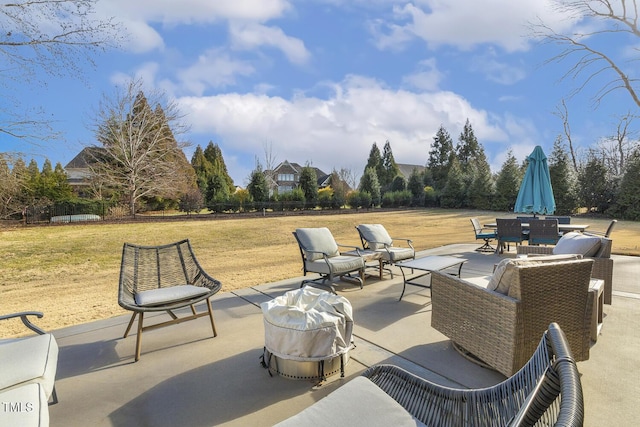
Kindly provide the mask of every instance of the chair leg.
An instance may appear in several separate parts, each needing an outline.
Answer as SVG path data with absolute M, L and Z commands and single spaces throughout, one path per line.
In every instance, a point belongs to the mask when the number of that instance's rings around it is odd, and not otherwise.
M 214 321 L 212 308 L 211 303 L 209 299 L 207 299 L 206 302 L 209 315 L 213 332 L 213 336 L 216 337 L 217 337 L 217 333 Z
M 137 314 L 137 312 L 133 312 L 133 313 L 127 327 L 125 332 L 123 338 L 126 338 L 127 337 L 130 330 Z
M 138 328 L 136 344 L 135 361 L 136 362 L 140 359 L 141 347 L 141 341 L 143 329 L 143 321 L 144 313 L 140 311 L 139 315 L 138 324 Z

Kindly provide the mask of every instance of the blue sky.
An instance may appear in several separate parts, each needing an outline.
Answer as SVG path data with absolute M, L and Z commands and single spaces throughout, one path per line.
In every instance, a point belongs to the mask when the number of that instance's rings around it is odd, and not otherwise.
M 619 90 L 606 97 L 596 110 L 590 99 L 599 88 L 598 80 L 572 99 L 567 96 L 580 81 L 560 80 L 572 62 L 544 65 L 545 61 L 560 52 L 559 47 L 534 41 L 528 24 L 539 18 L 560 31 L 571 31 L 594 24 L 571 19 L 552 8 L 549 0 L 415 0 L 411 2 L 396 0 L 99 0 L 96 8 L 99 15 L 116 17 L 128 38 L 121 48 L 97 56 L 97 68 L 86 67 L 84 79 L 47 77 L 46 87 L 15 83 L 10 89 L 28 106 L 41 107 L 52 117 L 63 139 L 32 145 L 0 135 L 0 151 L 18 151 L 42 164 L 44 157 L 66 165 L 84 146 L 94 144 L 90 124 L 101 97 L 130 78 L 142 78 L 146 87 L 164 90 L 180 107 L 190 131 L 181 137 L 192 144 L 185 151 L 189 160 L 196 145 L 206 146 L 209 140 L 219 144 L 234 183 L 244 186 L 257 158 L 264 164 L 266 145 L 276 161 L 307 162 L 327 172 L 345 167 L 360 176 L 373 142 L 381 148 L 389 140 L 397 163 L 425 164 L 433 137 L 442 124 L 456 141 L 467 118 L 484 147 L 493 170 L 498 171 L 510 148 L 520 161 L 540 144 L 548 155 L 557 136 L 563 132 L 562 122 L 554 113 L 565 97 L 574 141 L 583 151 L 614 132 L 617 117 L 635 109 L 627 93 Z M 633 40 L 622 39 L 606 50 L 622 61 Z

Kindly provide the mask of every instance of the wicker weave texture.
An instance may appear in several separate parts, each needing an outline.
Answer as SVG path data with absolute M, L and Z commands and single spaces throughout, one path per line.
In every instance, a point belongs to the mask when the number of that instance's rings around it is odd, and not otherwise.
M 551 324 L 528 361 L 519 371 L 501 383 L 489 388 L 472 390 L 447 388 L 430 382 L 393 365 L 376 365 L 362 373 L 400 404 L 412 415 L 423 423 L 430 426 L 480 426 L 533 425 L 538 422 L 542 425 L 581 426 L 584 418 L 584 406 L 579 373 L 572 357 L 569 345 L 558 325 Z
M 533 352 L 540 337 L 550 323 L 557 322 L 565 333 L 577 360 L 586 360 L 589 356 L 590 339 L 589 330 L 592 309 L 592 299 L 587 297 L 593 260 L 577 260 L 516 267 L 518 279 L 510 288 L 508 296 L 486 289 L 445 273 L 432 272 L 432 313 L 431 326 L 474 355 L 506 376 L 512 375 L 525 364 Z

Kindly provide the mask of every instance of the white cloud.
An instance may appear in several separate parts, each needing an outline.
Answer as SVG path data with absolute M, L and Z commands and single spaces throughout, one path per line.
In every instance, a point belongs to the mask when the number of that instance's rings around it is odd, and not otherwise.
M 511 85 L 526 78 L 527 74 L 521 65 L 515 65 L 502 61 L 497 60 L 498 56 L 492 48 L 488 53 L 473 56 L 471 60 L 471 70 L 480 72 L 485 75 L 485 78 L 490 81 L 505 85 Z
M 521 51 L 529 49 L 530 23 L 540 18 L 549 25 L 556 28 L 569 28 L 574 20 L 552 8 L 553 0 L 487 0 L 483 1 L 471 0 L 448 1 L 444 0 L 416 0 L 416 2 L 393 6 L 395 21 L 386 24 L 387 29 L 378 28 L 376 35 L 379 47 L 387 48 L 393 45 L 406 43 L 409 34 L 424 40 L 431 49 L 446 45 L 454 46 L 462 50 L 468 50 L 480 44 L 489 43 L 500 46 L 507 52 Z
M 435 58 L 429 58 L 418 63 L 419 70 L 412 74 L 403 77 L 403 82 L 421 90 L 434 91 L 438 89 L 440 83 L 445 76 L 438 70 L 436 60 Z
M 183 90 L 198 95 L 202 95 L 208 88 L 222 88 L 234 84 L 237 76 L 245 76 L 253 74 L 255 71 L 254 67 L 248 62 L 234 59 L 221 49 L 210 49 L 199 56 L 197 62 L 188 67 L 177 72 L 177 77 Z
M 452 92 L 420 93 L 390 89 L 373 79 L 352 75 L 339 83 L 334 83 L 334 96 L 324 99 L 297 94 L 292 100 L 261 94 L 245 94 L 231 93 L 205 97 L 183 97 L 178 100 L 194 134 L 214 135 L 228 147 L 241 151 L 251 158 L 262 153 L 264 140 L 273 141 L 274 153 L 286 153 L 286 159 L 303 164 L 308 161 L 328 172 L 335 168 L 347 167 L 360 174 L 373 141 L 381 147 L 389 139 L 396 161 L 400 163 L 425 164 L 433 137 L 442 123 L 455 140 L 468 117 L 479 140 L 506 145 L 510 139 L 508 132 L 500 126 L 499 119 L 473 107 L 467 100 Z M 236 180 L 247 175 L 239 176 L 230 171 Z
M 288 36 L 279 28 L 275 27 L 269 27 L 264 25 L 252 23 L 248 24 L 240 24 L 232 23 L 230 26 L 230 33 L 232 41 L 232 46 L 237 49 L 248 50 L 252 50 L 264 46 L 269 46 L 281 50 L 291 62 L 301 65 L 306 63 L 309 59 L 310 55 L 305 47 L 304 42 L 299 39 Z

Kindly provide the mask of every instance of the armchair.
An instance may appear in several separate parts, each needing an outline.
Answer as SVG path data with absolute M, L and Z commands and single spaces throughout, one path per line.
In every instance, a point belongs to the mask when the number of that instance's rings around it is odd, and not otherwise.
M 355 227 L 359 233 L 364 250 L 371 250 L 380 254 L 379 265 L 379 277 L 382 278 L 385 263 L 386 264 L 392 265 L 398 262 L 415 258 L 415 251 L 412 244 L 412 240 L 405 238 L 391 237 L 383 225 L 379 224 L 361 224 Z M 404 242 L 403 246 L 395 246 L 394 244 L 400 242 Z
M 135 357 L 135 361 L 140 360 L 142 332 L 175 324 L 205 316 L 209 316 L 214 338 L 217 336 L 210 299 L 215 294 L 221 289 L 221 283 L 207 274 L 198 263 L 189 241 L 186 239 L 175 243 L 157 246 L 142 246 L 125 243 L 123 248 L 119 284 L 118 302 L 121 307 L 133 313 L 124 334 L 126 339 L 136 317 L 138 317 L 138 324 Z M 171 316 L 171 320 L 143 327 L 144 312 L 166 312 Z M 190 306 L 192 315 L 179 318 L 173 311 Z M 197 313 L 194 304 L 205 301 L 207 308 L 206 312 Z
M 336 276 L 342 278 L 346 276 L 356 281 L 362 290 L 364 283 L 365 260 L 360 255 L 361 248 L 354 246 L 343 245 L 336 242 L 328 227 L 322 228 L 298 228 L 293 234 L 299 246 L 303 267 L 303 275 L 306 276 L 308 272 L 319 274 L 321 279 L 320 284 L 325 285 L 335 292 L 333 281 Z M 356 256 L 346 255 L 341 254 L 340 247 L 347 247 L 355 251 Z M 301 287 L 310 282 L 317 282 L 316 278 L 301 281 Z M 358 272 L 358 276 L 350 276 L 353 272 Z
M 541 257 L 532 259 L 506 259 L 498 265 L 494 273 L 484 285 L 436 271 L 432 272 L 432 313 L 431 326 L 451 339 L 458 349 L 463 349 L 506 376 L 511 376 L 526 363 L 534 351 L 538 338 L 550 323 L 557 322 L 566 334 L 576 361 L 587 360 L 589 356 L 590 340 L 590 325 L 592 318 L 593 302 L 589 290 L 593 260 L 585 259 L 558 260 L 557 256 L 547 260 Z
M 604 303 L 611 305 L 612 299 L 613 258 L 611 259 L 612 240 L 606 237 L 594 235 L 590 233 L 569 232 L 563 235 L 558 241 L 555 247 L 551 247 L 520 245 L 517 249 L 518 256 L 527 255 L 578 254 L 594 261 L 592 276 L 595 279 L 600 279 L 604 280 Z

